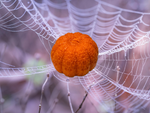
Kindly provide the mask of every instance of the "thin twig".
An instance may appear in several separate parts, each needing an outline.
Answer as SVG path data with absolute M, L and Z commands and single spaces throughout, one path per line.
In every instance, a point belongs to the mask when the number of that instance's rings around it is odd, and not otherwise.
M 29 98 L 31 93 L 32 93 L 32 88 L 31 90 L 32 87 L 31 86 L 33 85 L 35 74 L 33 74 L 33 75 L 29 77 L 29 79 L 26 90 L 25 95 L 25 97 L 21 99 L 22 101 L 22 107 L 23 113 L 25 113 L 25 109 Z M 40 56 L 41 55 L 37 54 L 35 56 L 36 61 L 34 62 L 34 66 L 37 66 L 37 62 L 40 60 Z
M 59 100 L 58 98 L 60 94 L 60 92 L 57 97 L 54 101 L 54 103 L 52 107 L 51 106 L 51 111 L 48 113 L 51 113 L 53 111 Z
M 79 107 L 76 111 L 75 113 L 76 113 L 81 109 L 84 102 L 88 95 L 88 93 L 90 90 L 92 85 L 90 86 L 89 86 L 88 90 L 84 93 L 86 93 Z
M 120 68 L 121 67 L 117 66 L 117 74 L 116 79 L 116 83 L 118 83 L 119 74 Z M 115 96 L 117 99 L 117 87 L 116 85 Z M 115 109 L 114 109 L 116 112 L 116 105 L 117 105 L 115 100 Z
M 116 79 L 116 83 L 118 83 L 119 75 L 120 68 L 121 67 L 117 66 L 117 74 Z M 115 96 L 117 97 L 117 88 L 116 86 Z
M 74 112 L 71 101 L 70 95 L 69 82 L 69 78 L 65 81 L 67 81 L 67 86 L 68 96 L 67 94 L 68 98 L 68 99 L 70 107 L 72 113 L 74 113 Z
M 96 82 L 94 82 L 87 87 L 92 87 L 105 80 L 103 77 L 102 79 L 101 79 Z
M 88 90 L 84 93 L 86 93 L 79 107 L 76 111 L 75 113 L 76 113 L 81 109 L 83 104 L 86 99 L 91 88 L 97 84 L 105 80 L 106 79 L 100 79 L 99 81 L 95 82 L 93 82 L 90 86 L 89 84 Z
M 1 86 L 0 88 L 0 113 L 4 112 L 3 111 L 2 108 L 4 100 L 2 95 Z
M 0 87 L 0 113 L 4 112 L 3 111 L 3 105 L 4 101 L 2 93 L 1 86 Z M 4 54 L 5 48 L 6 50 L 7 45 L 4 45 L 4 49 L 3 47 L 0 58 L 0 61 L 2 61 L 2 58 Z M 0 64 L 0 66 L 1 66 L 1 65 Z
M 39 112 L 37 113 L 40 113 L 42 105 L 42 102 L 44 91 L 45 86 L 49 78 L 49 74 L 47 74 L 47 77 L 42 87 L 41 96 L 39 107 Z
M 21 103 L 22 107 L 21 105 L 22 109 L 22 112 L 24 113 L 25 111 L 25 110 L 27 103 L 29 97 L 31 92 L 31 87 L 32 83 L 30 79 L 27 85 L 27 87 L 25 93 L 24 98 L 21 98 L 22 104 Z
M 97 108 L 89 97 L 87 97 L 89 100 L 92 106 L 94 106 L 94 107 L 98 113 L 99 113 L 98 109 Z
M 59 92 L 53 103 L 52 107 L 50 107 L 46 113 L 52 113 L 52 112 L 57 104 L 59 100 L 60 92 Z M 50 105 L 50 104 L 49 103 L 49 105 Z

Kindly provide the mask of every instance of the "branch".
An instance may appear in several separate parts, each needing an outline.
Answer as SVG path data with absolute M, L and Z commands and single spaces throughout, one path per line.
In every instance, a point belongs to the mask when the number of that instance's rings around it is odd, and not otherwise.
M 86 93 L 78 109 L 77 109 L 75 113 L 76 113 L 81 109 L 84 102 L 87 97 L 92 85 L 90 85 L 88 89 L 85 93 Z
M 68 96 L 67 94 L 68 98 L 68 99 L 70 107 L 72 113 L 74 113 L 74 112 L 71 101 L 70 95 L 69 82 L 69 78 L 65 81 L 67 81 L 67 86 Z
M 121 67 L 117 66 L 117 71 L 116 82 L 118 85 L 118 81 L 120 68 Z M 117 97 L 117 87 L 116 85 L 115 94 L 115 98 L 118 98 Z M 115 104 L 114 108 L 115 106 L 114 111 L 116 111 L 116 107 L 117 103 L 116 104 L 116 99 L 115 100 Z
M 41 96 L 39 107 L 39 112 L 37 113 L 40 113 L 42 105 L 42 102 L 44 91 L 45 86 L 49 78 L 49 74 L 47 74 L 47 77 L 42 87 Z

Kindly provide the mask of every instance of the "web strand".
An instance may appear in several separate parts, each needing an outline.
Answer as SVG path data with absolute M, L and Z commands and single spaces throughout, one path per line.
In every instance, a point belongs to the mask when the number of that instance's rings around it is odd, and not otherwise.
M 30 30 L 34 31 L 45 48 L 50 56 L 51 50 L 57 38 L 69 32 L 79 32 L 90 35 L 95 42 L 97 43 L 99 50 L 98 62 L 94 70 L 89 72 L 86 76 L 70 78 L 69 81 L 77 85 L 80 84 L 87 90 L 92 83 L 92 87 L 90 90 L 89 95 L 94 99 L 109 112 L 112 112 L 115 107 L 115 112 L 121 112 L 125 111 L 130 112 L 137 112 L 141 109 L 145 107 L 149 104 L 150 94 L 150 78 L 148 69 L 150 60 L 150 31 L 149 27 L 150 25 L 148 16 L 150 16 L 150 13 L 139 12 L 121 8 L 107 3 L 100 0 L 94 0 L 90 7 L 82 8 L 74 4 L 73 0 L 68 0 L 61 2 L 56 2 L 48 0 L 44 0 L 40 3 L 36 1 L 32 0 L 25 0 L 27 1 L 17 0 L 12 1 L 10 0 L 0 0 L 0 28 L 5 30 L 9 32 L 24 32 Z M 16 68 L 12 65 L 2 61 L 0 61 L 1 64 L 12 67 L 8 68 L 0 67 L 0 77 L 13 77 L 31 75 L 40 73 L 44 73 L 53 72 L 54 76 L 61 81 L 67 83 L 68 89 L 70 84 L 66 81 L 67 77 L 62 74 L 58 73 L 54 68 L 52 64 L 48 64 L 43 66 L 32 67 L 22 68 Z M 73 111 L 71 106 L 70 96 L 68 96 L 69 101 L 72 113 Z M 118 72 L 116 68 L 118 66 L 121 68 Z

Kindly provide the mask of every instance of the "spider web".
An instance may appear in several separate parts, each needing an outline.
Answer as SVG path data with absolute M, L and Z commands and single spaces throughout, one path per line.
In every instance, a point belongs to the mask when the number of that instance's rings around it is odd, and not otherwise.
M 111 112 L 115 111 L 116 112 L 138 112 L 149 104 L 150 94 L 149 90 L 150 80 L 149 73 L 149 69 L 150 51 L 149 53 L 150 40 L 149 13 L 139 12 L 126 9 L 123 9 L 99 0 L 94 1 L 90 7 L 85 7 L 78 6 L 74 0 L 58 1 L 43 0 L 42 2 L 38 2 L 33 0 L 0 0 L 0 28 L 8 31 L 15 32 L 23 32 L 29 30 L 34 31 L 38 36 L 43 45 L 49 54 L 53 45 L 58 37 L 69 32 L 79 32 L 87 34 L 93 38 L 97 44 L 99 49 L 99 57 L 97 65 L 93 71 L 89 72 L 86 76 L 82 77 L 78 77 L 70 78 L 71 82 L 75 84 L 82 84 L 86 91 L 91 87 L 89 93 L 100 105 L 104 107 L 106 111 Z M 55 71 L 52 63 L 44 66 L 35 67 L 19 68 L 0 68 L 0 77 L 8 77 L 24 75 L 47 72 L 53 72 L 53 75 L 61 81 L 65 82 L 68 78 L 61 74 Z M 10 65 L 1 61 L 0 63 L 7 65 Z M 120 69 L 116 69 L 118 65 Z

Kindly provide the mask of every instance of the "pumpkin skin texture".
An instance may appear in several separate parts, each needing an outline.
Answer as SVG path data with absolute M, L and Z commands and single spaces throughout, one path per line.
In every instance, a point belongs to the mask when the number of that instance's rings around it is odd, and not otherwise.
M 68 33 L 58 38 L 51 51 L 51 58 L 55 68 L 58 72 L 62 73 L 69 77 L 79 76 L 83 76 L 85 75 L 95 67 L 97 62 L 98 56 L 98 48 L 96 44 L 92 39 L 91 37 L 85 34 L 84 34 L 77 32 L 75 33 Z

